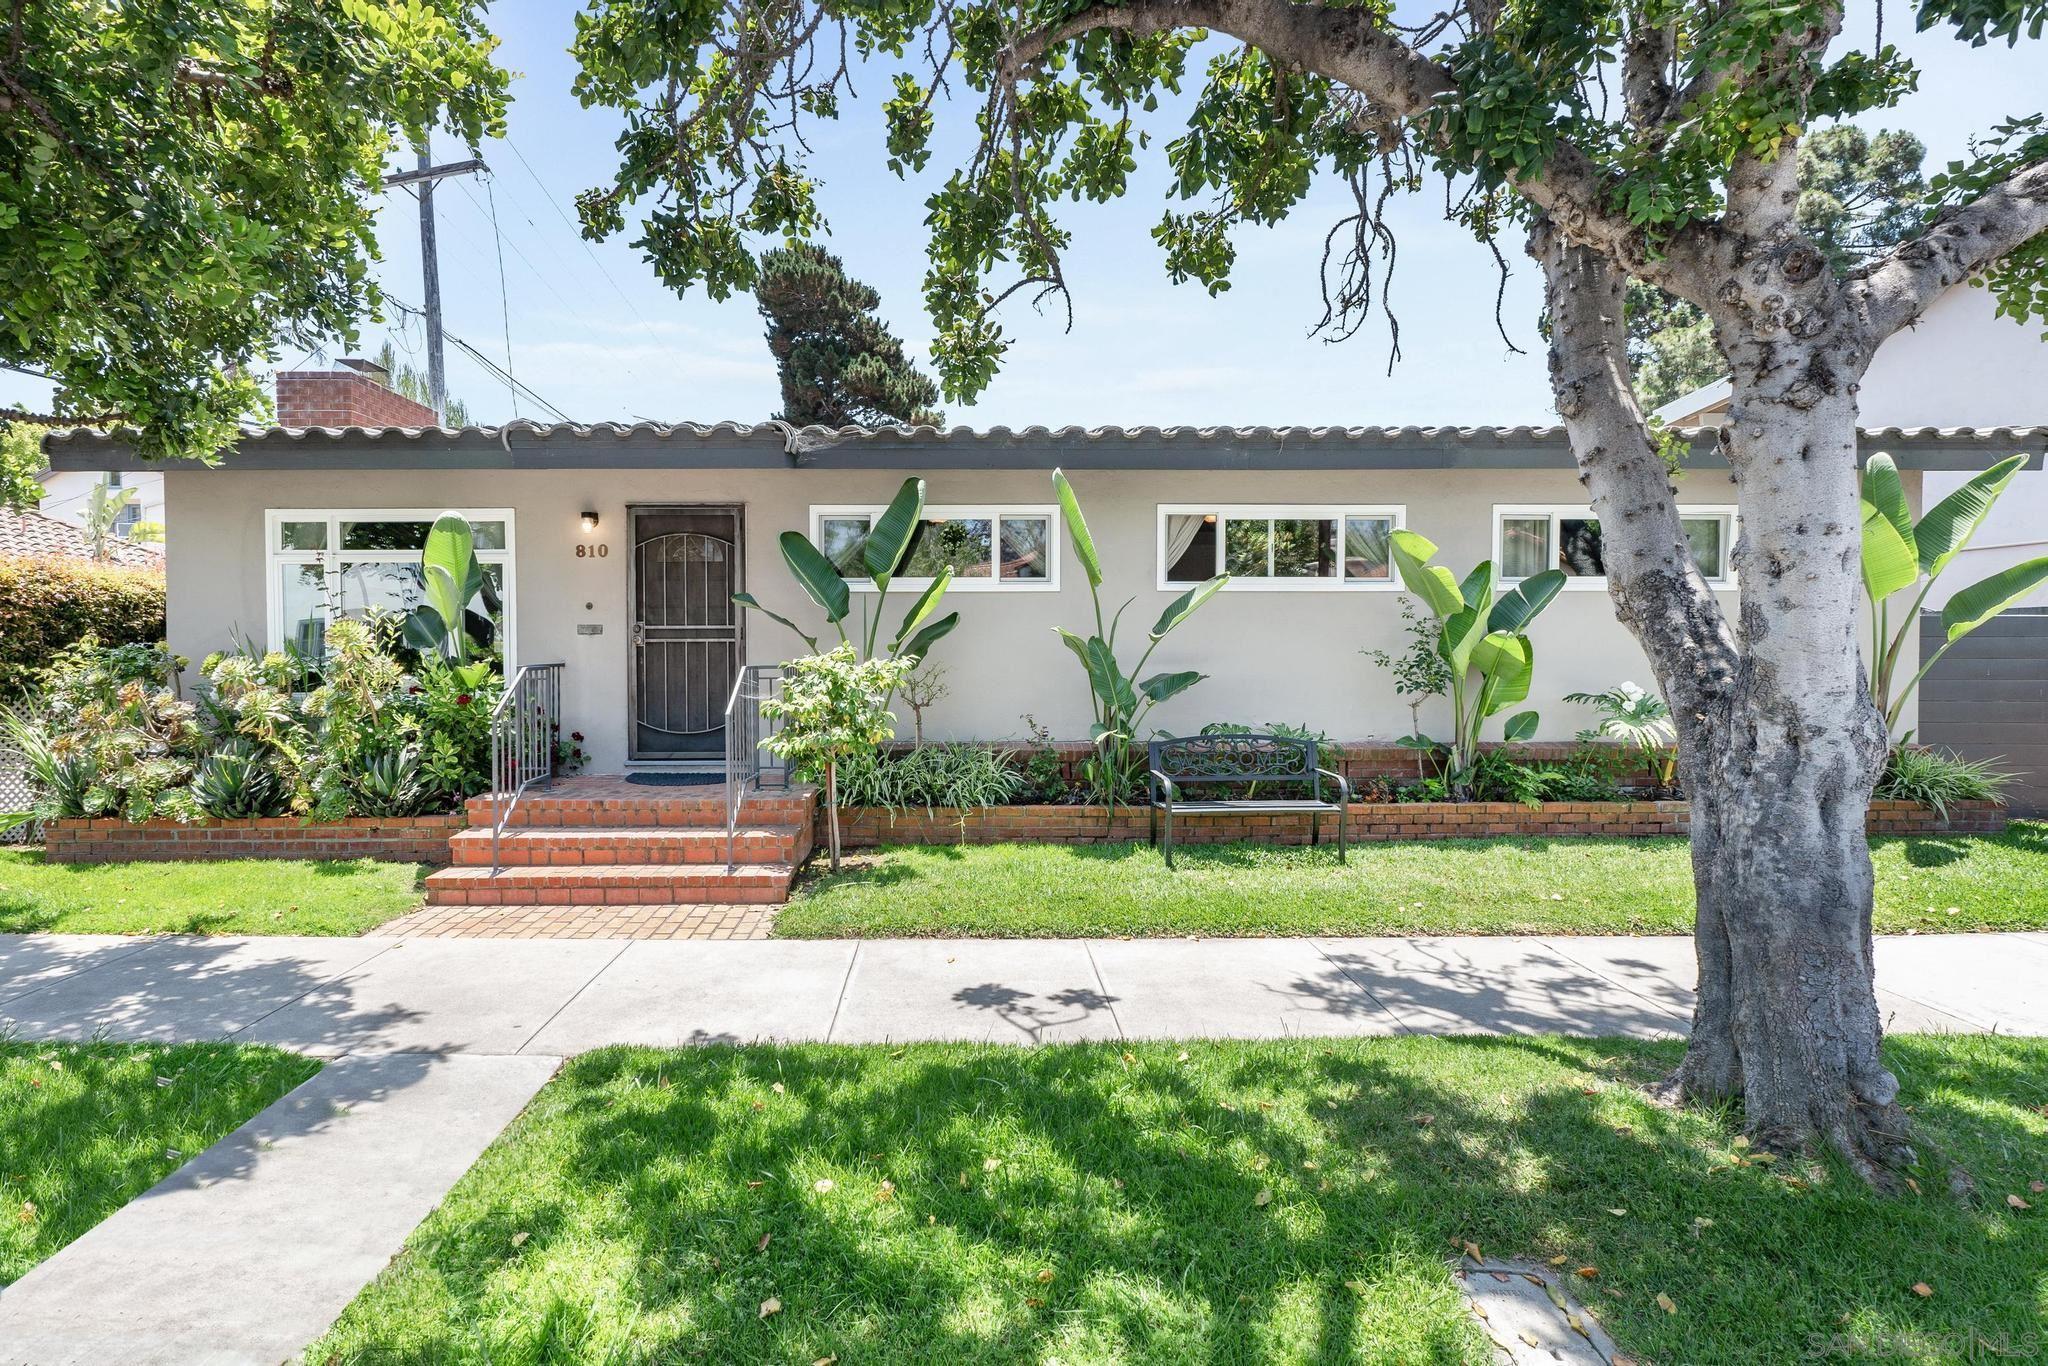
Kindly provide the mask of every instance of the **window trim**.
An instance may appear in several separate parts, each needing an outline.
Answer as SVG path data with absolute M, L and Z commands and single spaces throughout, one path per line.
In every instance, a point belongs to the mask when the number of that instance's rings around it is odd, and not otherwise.
M 1551 548 L 1554 556 L 1560 533 L 1559 522 L 1566 518 L 1598 520 L 1589 505 L 1581 504 L 1494 504 L 1493 509 L 1491 551 L 1496 566 L 1504 566 L 1504 524 L 1507 519 L 1549 518 Z M 1676 508 L 1681 519 L 1715 517 L 1723 520 L 1722 576 L 1705 578 L 1707 585 L 1716 591 L 1733 590 L 1737 585 L 1733 560 L 1734 546 L 1740 527 L 1738 506 L 1731 504 L 1681 504 Z M 1563 591 L 1607 591 L 1607 576 L 1567 575 Z M 1513 586 L 1525 580 L 1501 575 L 1502 586 Z
M 264 549 L 267 649 L 281 650 L 285 637 L 279 567 L 288 564 L 319 564 L 329 579 L 338 574 L 341 562 L 411 563 L 422 553 L 405 551 L 342 551 L 340 544 L 340 524 L 347 521 L 396 520 L 431 522 L 450 511 L 470 522 L 500 521 L 506 530 L 503 550 L 475 550 L 479 563 L 503 565 L 503 595 L 508 608 L 503 626 L 504 642 L 502 669 L 507 680 L 517 672 L 516 517 L 512 508 L 414 508 L 358 507 L 354 508 L 265 508 Z M 286 550 L 279 547 L 283 522 L 322 521 L 328 526 L 326 550 Z
M 1059 507 L 1055 504 L 987 502 L 926 505 L 923 520 L 987 520 L 991 522 L 992 550 L 991 576 L 985 578 L 954 575 L 947 593 L 1035 593 L 1059 591 L 1064 533 Z M 1041 580 L 1000 578 L 995 560 L 1000 556 L 1001 518 L 1046 518 L 1048 523 L 1048 574 Z M 833 504 L 809 506 L 809 535 L 813 546 L 823 546 L 822 521 L 828 518 L 867 516 L 871 522 L 887 511 L 888 504 Z M 929 577 L 900 577 L 890 579 L 891 589 L 922 591 L 935 581 Z M 851 590 L 858 593 L 876 593 L 873 578 L 845 576 Z
M 1170 580 L 1167 553 L 1169 520 L 1176 515 L 1215 515 L 1218 519 L 1219 564 L 1225 523 L 1233 518 L 1244 520 L 1335 520 L 1340 524 L 1339 575 L 1333 578 L 1288 578 L 1232 576 L 1221 592 L 1320 592 L 1351 593 L 1403 591 L 1398 571 L 1390 562 L 1386 579 L 1346 579 L 1341 572 L 1342 522 L 1351 517 L 1389 518 L 1392 531 L 1405 529 L 1406 505 L 1324 504 L 1258 504 L 1199 502 L 1157 504 L 1155 527 L 1156 586 L 1162 592 L 1183 592 L 1193 584 Z

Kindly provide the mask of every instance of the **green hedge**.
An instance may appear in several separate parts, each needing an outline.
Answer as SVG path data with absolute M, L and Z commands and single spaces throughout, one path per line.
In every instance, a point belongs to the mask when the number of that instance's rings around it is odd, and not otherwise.
M 57 651 L 92 633 L 107 645 L 162 642 L 165 634 L 165 579 L 159 571 L 78 561 L 0 557 L 0 699 L 20 695 Z

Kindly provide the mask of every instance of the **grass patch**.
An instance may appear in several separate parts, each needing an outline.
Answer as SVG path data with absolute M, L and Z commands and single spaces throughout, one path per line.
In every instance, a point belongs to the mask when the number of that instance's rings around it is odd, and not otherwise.
M 2048 1314 L 2048 1198 L 2021 1212 L 2004 1200 L 2048 1173 L 2048 1041 L 1949 1036 L 1893 1039 L 1888 1048 L 1921 1131 L 1920 1194 L 1885 1200 L 1825 1163 L 1749 1164 L 1725 1115 L 1656 1109 L 1636 1088 L 1676 1060 L 1677 1045 L 1530 1038 L 1130 1045 L 612 1049 L 576 1058 L 481 1159 L 306 1359 L 321 1362 L 1012 1361 L 1119 1362 L 1491 1361 L 1449 1270 L 1458 1245 L 1597 1268 L 1583 1295 L 1630 1353 L 1665 1362 L 1804 1361 L 1816 1347 L 1938 1361 L 1978 1360 L 1986 1343 L 2038 1343 Z M 1947 1193 L 1950 1162 L 1974 1172 L 1982 1194 L 1962 1201 Z
M 0 850 L 0 932 L 354 935 L 416 908 L 421 900 L 422 865 L 368 860 L 307 861 L 239 860 L 72 864 L 46 862 L 40 850 Z
M 11 1283 L 317 1071 L 318 1062 L 274 1048 L 217 1043 L 154 1045 L 24 1043 L 0 1041 L 0 1285 Z
M 1634 934 L 1691 932 L 1694 907 L 1689 848 L 1684 839 L 1506 838 L 1354 844 L 1349 865 L 1337 865 L 1334 850 L 1248 844 L 1180 847 L 1174 872 L 1145 844 L 893 847 L 857 856 L 841 875 L 812 871 L 777 920 L 776 934 L 787 937 L 1337 934 Z M 1876 927 L 1879 932 L 2016 930 L 2048 927 L 2048 822 L 2014 822 L 2004 834 L 1872 839 L 1876 873 Z

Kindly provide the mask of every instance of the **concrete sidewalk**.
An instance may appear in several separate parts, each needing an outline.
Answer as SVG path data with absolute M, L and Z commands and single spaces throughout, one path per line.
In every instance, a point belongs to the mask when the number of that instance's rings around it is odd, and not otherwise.
M 553 1058 L 391 1054 L 339 1059 L 0 1292 L 0 1362 L 38 1366 L 187 1366 L 190 1362 L 257 1366 L 288 1360 L 326 1329 L 557 1067 Z
M 773 941 L 768 943 L 254 938 L 111 939 L 62 936 L 0 936 L 0 1030 L 21 1038 L 263 1041 L 326 1056 L 400 1051 L 558 1057 L 613 1043 L 676 1044 L 770 1040 L 877 1042 L 935 1039 L 1022 1043 L 1074 1039 L 1278 1037 L 1415 1033 L 1554 1033 L 1651 1037 L 1683 1034 L 1690 1017 L 1694 973 L 1691 940 L 1679 937 L 1358 939 Z M 1880 997 L 1892 1029 L 2048 1033 L 2048 934 L 1888 937 L 1878 947 Z

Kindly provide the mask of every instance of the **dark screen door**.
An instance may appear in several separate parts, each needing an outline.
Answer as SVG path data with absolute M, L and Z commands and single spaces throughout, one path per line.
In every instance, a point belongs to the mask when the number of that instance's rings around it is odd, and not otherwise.
M 632 619 L 633 734 L 632 757 L 644 759 L 721 757 L 724 745 L 723 714 L 741 659 L 740 614 L 731 597 L 743 588 L 739 511 L 733 508 L 633 508 Z

